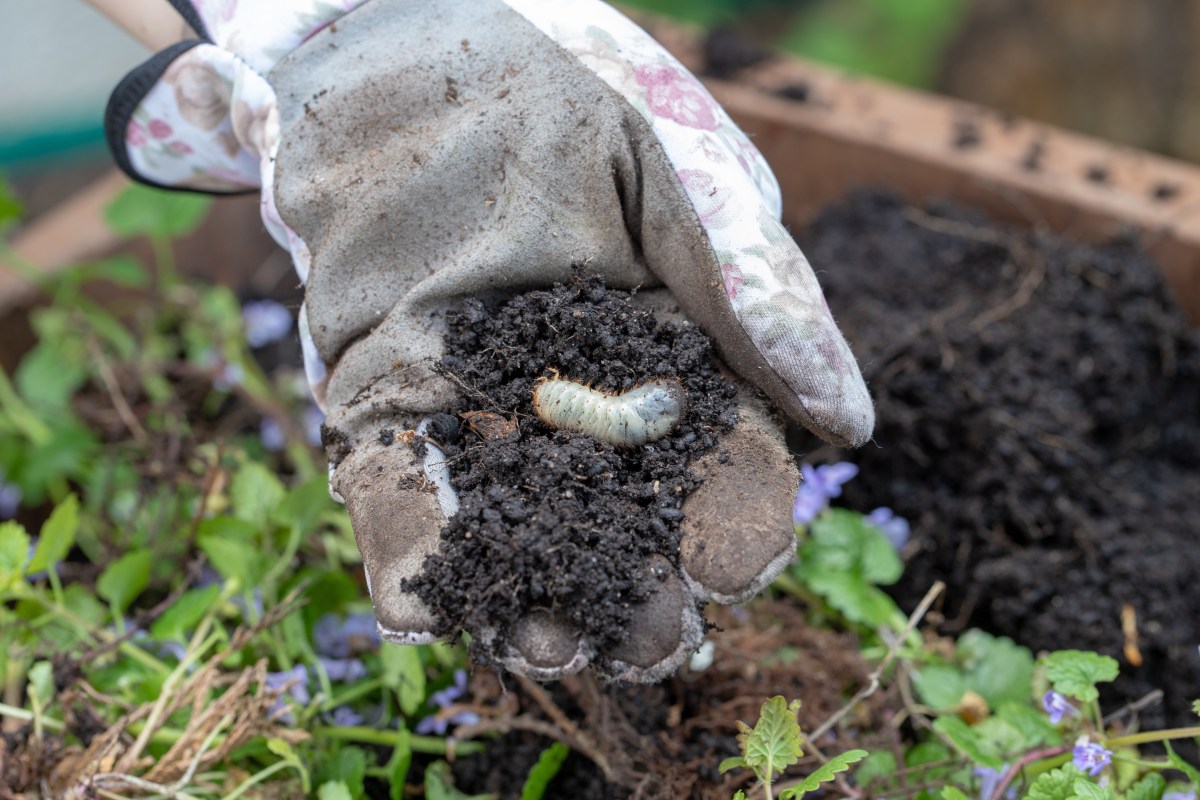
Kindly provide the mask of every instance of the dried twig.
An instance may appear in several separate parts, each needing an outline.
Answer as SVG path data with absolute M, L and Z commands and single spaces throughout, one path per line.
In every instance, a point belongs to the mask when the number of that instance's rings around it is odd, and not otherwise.
M 836 725 L 861 702 L 875 693 L 881 685 L 881 678 L 902 644 L 928 610 L 932 604 L 945 588 L 945 584 L 938 580 L 930 589 L 909 618 L 904 628 L 889 647 L 883 659 L 870 675 L 868 684 L 857 692 L 850 700 L 807 737 L 809 741 L 819 741 L 821 737 Z

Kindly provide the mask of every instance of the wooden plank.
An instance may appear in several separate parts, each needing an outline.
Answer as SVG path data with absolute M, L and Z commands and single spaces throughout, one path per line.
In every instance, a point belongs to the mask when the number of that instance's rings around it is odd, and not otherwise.
M 944 196 L 982 208 L 1000 219 L 1043 227 L 1070 238 L 1093 242 L 1136 229 L 1191 319 L 1200 323 L 1200 169 L 1195 165 L 1120 146 L 954 100 L 854 77 L 795 58 L 779 58 L 744 71 L 737 82 L 705 81 L 715 96 L 750 134 L 781 180 L 787 224 L 799 226 L 822 206 L 858 186 L 885 186 L 916 202 Z M 698 68 L 695 42 L 683 43 L 677 36 L 669 40 L 692 68 Z M 805 97 L 802 102 L 781 96 L 784 91 Z

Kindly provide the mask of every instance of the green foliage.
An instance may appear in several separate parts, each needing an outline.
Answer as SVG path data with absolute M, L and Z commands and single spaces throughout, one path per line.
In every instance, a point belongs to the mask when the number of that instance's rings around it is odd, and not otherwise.
M 762 783 L 773 783 L 776 775 L 797 762 L 801 753 L 801 733 L 797 718 L 800 702 L 795 700 L 790 704 L 781 696 L 775 696 L 761 706 L 759 722 L 752 728 L 743 722 L 737 722 L 738 733 L 737 740 L 743 756 L 724 760 L 718 767 L 723 772 L 735 767 L 745 767 L 751 769 Z
M 151 237 L 170 238 L 186 235 L 196 228 L 203 219 L 211 205 L 211 198 L 203 195 L 155 189 L 135 183 L 121 193 L 106 210 L 105 219 L 115 232 L 122 236 L 146 235 Z
M 0 591 L 8 591 L 21 581 L 24 576 L 30 542 L 29 536 L 20 524 L 12 521 L 0 522 Z
M 1038 776 L 1028 788 L 1023 800 L 1067 800 L 1074 795 L 1074 782 L 1079 779 L 1082 773 L 1070 763 L 1062 767 L 1051 770 Z
M 153 554 L 148 550 L 135 550 L 127 553 L 107 566 L 97 581 L 96 588 L 97 594 L 108 602 L 116 614 L 123 613 L 149 583 Z
M 921 668 L 914 673 L 913 682 L 923 702 L 938 710 L 950 710 L 957 707 L 966 691 L 972 691 L 984 698 L 993 710 L 1006 703 L 1026 703 L 1030 699 L 1035 660 L 1029 650 L 1016 644 L 1008 637 L 996 637 L 979 630 L 969 630 L 957 641 L 953 663 L 947 664 L 936 664 Z
M 955 715 L 941 716 L 934 723 L 934 729 L 944 737 L 953 747 L 964 755 L 973 763 L 998 771 L 1003 765 L 1003 759 L 997 755 L 994 747 L 974 728 Z
M 893 547 L 878 529 L 866 523 L 861 514 L 837 508 L 825 512 L 808 526 L 808 540 L 801 546 L 797 563 L 793 568 L 794 575 L 849 621 L 873 627 L 889 624 L 898 629 L 903 626 L 905 618 L 891 599 L 876 586 L 893 584 L 901 576 L 903 565 Z
M 27 572 L 34 573 L 48 569 L 62 560 L 73 546 L 78 526 L 78 498 L 72 493 L 68 498 L 57 506 L 42 526 L 37 547 L 27 568 Z
M 23 207 L 12 192 L 7 180 L 0 174 L 0 230 L 19 218 L 23 212 Z
M 1124 795 L 1125 800 L 1161 800 L 1166 789 L 1166 782 L 1162 775 L 1156 772 L 1151 772 L 1128 788 Z
M 832 758 L 804 779 L 802 783 L 797 786 L 782 791 L 779 796 L 783 800 L 800 800 L 805 794 L 817 790 L 821 784 L 833 780 L 837 774 L 848 770 L 852 764 L 859 762 L 868 756 L 867 750 L 851 750 Z
M 1074 792 L 1073 797 L 1079 800 L 1114 800 L 1114 793 L 1111 787 L 1101 786 L 1089 780 L 1083 778 L 1079 778 L 1074 781 L 1073 788 Z
M 1047 677 L 1056 691 L 1087 703 L 1093 702 L 1099 698 L 1096 683 L 1115 681 L 1119 671 L 1118 662 L 1113 658 L 1090 652 L 1075 650 L 1061 650 L 1048 654 L 1042 661 L 1045 668 Z
M 400 708 L 407 715 L 414 714 L 424 701 L 426 689 L 426 677 L 419 650 L 413 647 L 385 644 L 381 648 L 380 655 L 383 669 L 382 676 L 384 684 L 395 691 Z
M 560 742 L 555 742 L 541 753 L 537 761 L 531 769 L 523 785 L 519 800 L 542 800 L 549 784 L 558 773 L 570 750 L 566 745 Z M 1155 798 L 1146 800 L 1159 800 Z

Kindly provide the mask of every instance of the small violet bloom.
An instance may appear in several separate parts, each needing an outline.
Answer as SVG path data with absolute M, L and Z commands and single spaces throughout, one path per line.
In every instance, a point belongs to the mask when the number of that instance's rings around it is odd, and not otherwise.
M 322 616 L 314 626 L 314 643 L 319 654 L 330 659 L 347 659 L 351 654 L 377 649 L 380 643 L 375 617 L 370 613 L 358 613 L 350 614 L 343 618 L 331 612 Z
M 1161 800 L 1197 800 L 1197 794 L 1193 791 L 1174 791 L 1164 793 Z
M 327 658 L 317 657 L 331 681 L 336 682 L 348 683 L 356 681 L 366 676 L 368 672 L 363 663 L 358 658 Z
M 243 306 L 242 313 L 247 343 L 253 348 L 259 348 L 281 339 L 291 331 L 293 324 L 293 315 L 286 307 L 272 300 L 250 301 Z
M 974 770 L 973 774 L 980 779 L 980 800 L 990 800 L 1004 775 L 1010 767 L 1006 762 L 997 770 L 986 767 L 979 767 Z M 1016 788 L 1010 785 L 1003 796 L 1011 800 L 1016 796 Z
M 1075 743 L 1072 762 L 1074 766 L 1094 777 L 1098 775 L 1111 761 L 1112 752 L 1104 748 L 1098 743 L 1092 743 L 1086 737 L 1082 737 Z
M 0 478 L 0 520 L 4 520 L 9 519 L 15 516 L 22 498 L 22 493 L 19 487 Z
M 475 712 L 461 711 L 447 717 L 439 712 L 420 720 L 415 728 L 416 733 L 424 735 L 435 734 L 442 737 L 451 725 L 471 725 L 479 722 L 480 718 Z M 460 669 L 454 672 L 454 684 L 431 695 L 429 699 L 431 704 L 443 709 L 450 707 L 457 700 L 466 694 L 467 677 L 464 670 Z
M 260 439 L 264 449 L 270 452 L 279 452 L 283 450 L 286 445 L 286 437 L 284 432 L 278 422 L 274 417 L 267 416 L 262 418 L 260 425 Z
M 1068 700 L 1065 696 L 1051 689 L 1042 697 L 1042 706 L 1049 716 L 1049 721 L 1057 726 L 1065 716 L 1073 716 L 1078 715 L 1078 711 Z
M 906 519 L 895 514 L 890 508 L 880 507 L 871 512 L 866 518 L 867 522 L 879 529 L 897 551 L 901 550 L 909 540 L 911 533 L 909 524 Z
M 311 699 L 308 688 L 309 674 L 306 668 L 302 665 L 296 665 L 292 670 L 270 673 L 266 674 L 266 689 L 285 692 L 275 702 L 270 711 L 270 715 L 284 724 L 291 725 L 295 724 L 295 718 L 290 712 L 286 711 L 287 705 L 284 699 L 284 695 L 289 696 L 300 705 L 307 705 Z
M 841 496 L 842 486 L 858 474 L 858 466 L 848 462 L 839 462 L 834 464 L 815 467 L 802 463 L 801 470 L 803 479 L 794 504 L 794 523 L 801 525 L 807 525 L 827 507 L 829 500 Z
M 365 717 L 353 710 L 350 706 L 342 705 L 334 709 L 329 719 L 332 724 L 339 727 L 353 727 L 361 725 L 365 722 Z

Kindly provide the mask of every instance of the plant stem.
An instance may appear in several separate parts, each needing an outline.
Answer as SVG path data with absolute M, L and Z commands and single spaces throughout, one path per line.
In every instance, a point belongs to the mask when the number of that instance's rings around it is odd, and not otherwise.
M 26 709 L 0 703 L 0 716 L 11 718 L 24 721 L 33 721 L 35 717 L 34 713 Z M 60 732 L 65 729 L 65 724 L 61 721 L 43 715 L 39 715 L 41 724 L 45 729 L 53 731 Z
M 1009 786 L 1026 766 L 1040 760 L 1062 755 L 1068 750 L 1064 745 L 1059 747 L 1049 748 L 1029 752 L 1016 761 L 1012 765 L 1004 774 L 993 791 L 992 795 L 984 800 L 1001 800 Z
M 1101 740 L 1102 745 L 1107 749 L 1113 749 L 1120 746 L 1140 744 L 1177 739 L 1200 737 L 1200 727 L 1190 727 L 1152 731 Z
M 392 747 L 396 745 L 401 734 L 397 731 L 380 730 L 363 726 L 317 726 L 311 730 L 314 736 L 337 740 L 347 740 Z M 448 751 L 447 739 L 431 736 L 411 735 L 409 743 L 413 752 L 436 755 L 445 755 Z M 479 753 L 485 749 L 483 742 L 456 742 L 453 748 L 456 753 L 463 754 Z

